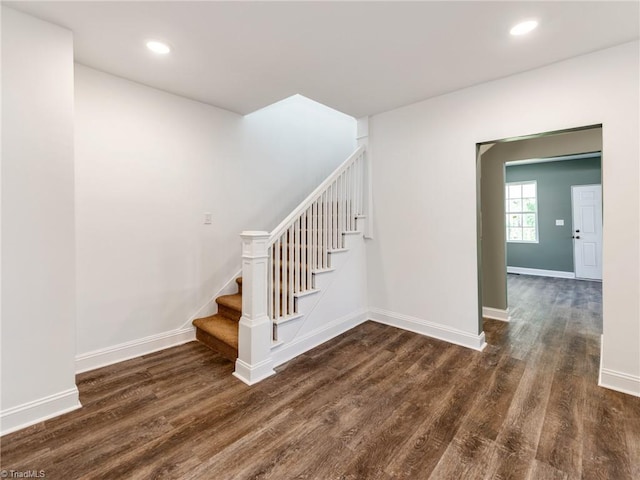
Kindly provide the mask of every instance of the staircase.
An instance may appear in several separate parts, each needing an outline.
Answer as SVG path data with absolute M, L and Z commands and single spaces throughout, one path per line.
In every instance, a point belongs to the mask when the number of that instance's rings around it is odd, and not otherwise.
M 197 340 L 236 363 L 235 376 L 251 385 L 274 373 L 273 367 L 300 353 L 311 344 L 326 341 L 339 331 L 341 318 L 331 318 L 323 313 L 328 307 L 318 308 L 335 278 L 342 278 L 338 272 L 349 255 L 349 246 L 359 246 L 363 242 L 361 234 L 366 194 L 365 174 L 367 170 L 364 146 L 359 148 L 344 162 L 271 232 L 242 232 L 242 277 L 236 279 L 239 293 L 217 297 L 218 314 L 194 320 Z M 331 307 L 331 315 L 341 316 L 333 306 L 336 300 L 335 292 L 323 301 Z M 347 275 L 355 275 L 353 267 L 346 267 Z M 245 283 L 245 299 L 242 295 L 243 279 Z
M 234 294 L 221 296 L 215 299 L 218 307 L 218 313 L 211 316 L 197 319 L 192 322 L 196 329 L 196 338 L 202 343 L 231 361 L 235 362 L 238 355 L 238 323 L 241 317 L 242 307 L 242 277 L 238 277 L 236 281 L 238 288 L 238 293 Z

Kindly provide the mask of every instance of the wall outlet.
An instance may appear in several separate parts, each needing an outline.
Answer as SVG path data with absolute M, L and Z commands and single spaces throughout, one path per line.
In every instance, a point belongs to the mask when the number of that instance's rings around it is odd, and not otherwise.
M 204 224 L 212 224 L 212 214 L 209 212 L 205 212 L 204 215 Z
M 564 220 L 562 219 L 556 219 L 555 221 L 555 225 L 558 226 L 564 226 Z

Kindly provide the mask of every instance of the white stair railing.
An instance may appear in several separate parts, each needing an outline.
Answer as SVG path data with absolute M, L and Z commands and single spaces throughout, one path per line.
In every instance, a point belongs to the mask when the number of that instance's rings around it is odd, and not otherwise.
M 268 315 L 271 320 L 277 322 L 295 315 L 295 296 L 313 290 L 312 272 L 330 268 L 328 251 L 343 248 L 343 232 L 356 230 L 356 218 L 363 214 L 363 202 L 365 158 L 365 147 L 360 147 L 341 165 L 271 232 L 268 243 L 269 250 Z
M 243 311 L 239 329 L 239 348 L 235 376 L 251 385 L 274 373 L 270 357 L 265 351 L 265 344 L 269 346 L 276 340 L 276 325 L 297 315 L 295 297 L 314 290 L 313 273 L 331 268 L 329 252 L 343 249 L 343 232 L 356 231 L 356 219 L 365 214 L 365 198 L 367 168 L 365 147 L 361 146 L 346 160 L 270 233 L 264 232 L 243 232 Z M 265 336 L 268 324 L 271 337 Z

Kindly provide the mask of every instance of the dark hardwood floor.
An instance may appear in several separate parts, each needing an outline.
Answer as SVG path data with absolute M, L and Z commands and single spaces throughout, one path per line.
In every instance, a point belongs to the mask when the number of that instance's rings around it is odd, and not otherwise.
M 48 479 L 368 479 L 596 479 L 619 480 L 640 478 L 640 399 L 597 387 L 601 327 L 601 291 L 599 283 L 509 275 L 512 322 L 484 321 L 488 347 L 481 353 L 375 323 L 368 322 L 281 367 L 277 375 L 251 388 L 231 377 L 232 364 L 195 342 L 77 376 L 83 408 L 1 438 L 1 469 L 44 470 Z

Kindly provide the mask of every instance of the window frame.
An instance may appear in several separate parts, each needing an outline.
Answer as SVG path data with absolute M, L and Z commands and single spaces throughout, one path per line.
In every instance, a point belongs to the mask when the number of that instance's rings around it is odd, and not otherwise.
M 537 180 L 530 180 L 528 181 L 523 181 L 505 182 L 505 200 L 504 204 L 505 208 L 505 229 L 506 243 L 513 243 L 536 244 L 540 243 L 539 232 L 539 214 L 538 216 L 539 208 L 539 201 L 537 185 Z M 508 192 L 509 190 L 509 186 L 515 186 L 518 185 L 522 186 L 527 185 L 533 185 L 535 190 L 535 206 L 536 204 L 535 212 L 524 211 L 524 203 L 522 202 L 523 198 L 533 198 L 531 197 L 523 197 L 521 192 L 520 199 L 523 206 L 519 212 L 508 212 L 507 209 L 508 201 L 510 200 Z M 509 229 L 519 229 L 524 233 L 524 225 L 517 227 L 510 227 L 507 218 L 510 213 L 515 213 L 523 215 L 526 214 L 535 214 L 535 236 L 536 240 L 509 240 Z

